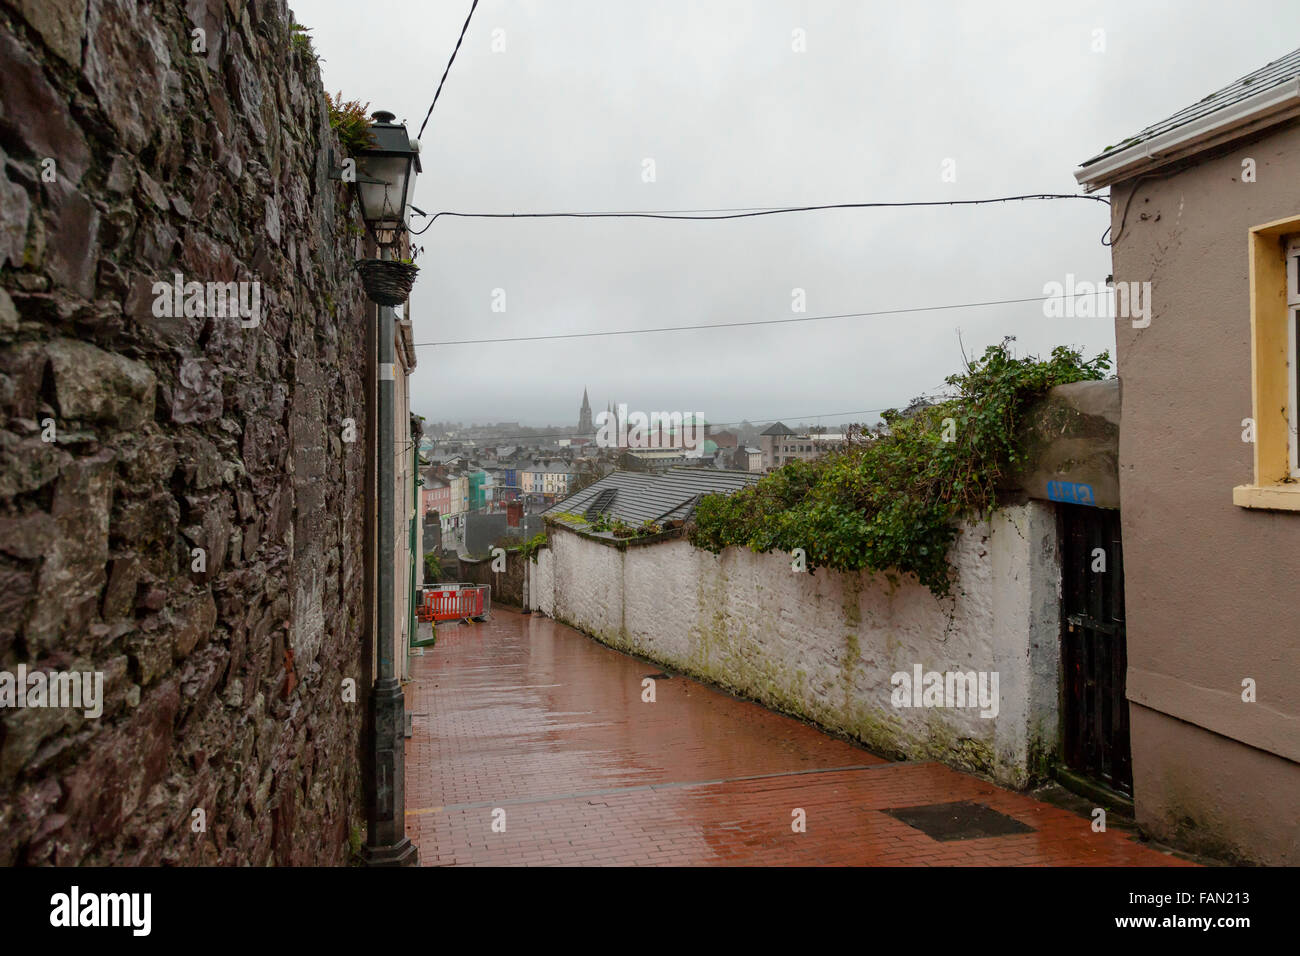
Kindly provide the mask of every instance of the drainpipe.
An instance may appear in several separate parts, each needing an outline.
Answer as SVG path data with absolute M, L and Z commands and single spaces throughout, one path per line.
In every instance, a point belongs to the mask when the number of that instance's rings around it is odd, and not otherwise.
M 404 866 L 418 863 L 418 850 L 405 835 L 404 761 L 405 721 L 404 695 L 395 671 L 395 615 L 394 598 L 395 576 L 395 456 L 394 423 L 395 403 L 394 314 L 392 307 L 379 307 L 377 355 L 378 375 L 377 402 L 378 431 L 376 480 L 378 504 L 378 559 L 376 563 L 378 671 L 371 695 L 374 761 L 374 798 L 369 815 L 365 861 L 371 866 Z
M 420 489 L 423 481 L 419 476 L 419 441 L 413 441 L 411 466 L 412 484 L 412 517 L 409 523 L 409 539 L 410 565 L 408 610 L 409 614 L 408 625 L 408 644 L 413 645 L 416 639 L 416 606 L 417 602 L 416 589 L 417 576 L 422 580 L 423 554 L 417 554 L 417 522 L 422 522 L 422 515 L 420 511 Z M 420 567 L 417 571 L 417 561 Z

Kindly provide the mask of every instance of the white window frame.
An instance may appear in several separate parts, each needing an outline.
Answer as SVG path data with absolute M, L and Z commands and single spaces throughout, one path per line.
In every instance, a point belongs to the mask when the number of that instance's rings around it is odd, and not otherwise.
M 1288 408 L 1289 414 L 1289 440 L 1290 472 L 1292 477 L 1300 480 L 1300 236 L 1290 237 L 1286 250 L 1288 350 L 1287 354 L 1289 394 Z

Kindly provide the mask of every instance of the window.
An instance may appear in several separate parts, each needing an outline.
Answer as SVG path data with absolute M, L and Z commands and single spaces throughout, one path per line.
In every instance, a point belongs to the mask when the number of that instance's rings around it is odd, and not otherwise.
M 1254 423 L 1254 483 L 1233 488 L 1233 502 L 1241 507 L 1300 511 L 1300 215 L 1251 229 L 1249 247 L 1252 369 L 1252 415 Z
M 1287 407 L 1289 411 L 1289 432 L 1288 436 L 1290 476 L 1300 480 L 1300 237 L 1291 236 L 1287 245 L 1286 255 L 1287 290 L 1288 366 L 1289 395 Z

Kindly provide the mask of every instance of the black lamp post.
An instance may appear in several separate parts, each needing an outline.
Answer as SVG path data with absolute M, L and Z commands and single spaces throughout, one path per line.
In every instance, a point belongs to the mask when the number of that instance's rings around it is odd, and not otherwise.
M 376 636 L 378 669 L 370 697 L 373 752 L 373 801 L 368 810 L 367 843 L 363 854 L 368 865 L 385 866 L 413 865 L 418 862 L 418 850 L 405 834 L 404 746 L 405 736 L 405 700 L 396 672 L 395 567 L 395 421 L 394 306 L 405 301 L 411 282 L 398 289 L 385 281 L 384 270 L 404 264 L 383 259 L 359 262 L 368 295 L 378 303 L 376 417 L 378 423 L 375 467 L 378 515 L 376 574 Z M 374 113 L 374 148 L 358 156 L 357 185 L 364 221 L 381 250 L 391 250 L 405 229 L 406 210 L 419 166 L 417 147 L 408 139 L 404 125 L 393 124 L 393 113 Z

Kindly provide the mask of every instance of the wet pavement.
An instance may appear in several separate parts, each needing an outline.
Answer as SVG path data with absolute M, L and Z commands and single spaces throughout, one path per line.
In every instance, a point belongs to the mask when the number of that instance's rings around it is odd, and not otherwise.
M 405 689 L 414 724 L 406 755 L 407 828 L 425 865 L 1187 865 L 1116 830 L 1095 834 L 1088 819 L 933 762 L 892 763 L 799 722 L 678 675 L 655 679 L 655 703 L 642 702 L 644 678 L 662 674 L 661 668 L 618 653 L 551 619 L 498 609 L 487 624 L 438 626 L 438 643 L 412 659 L 412 681 Z

